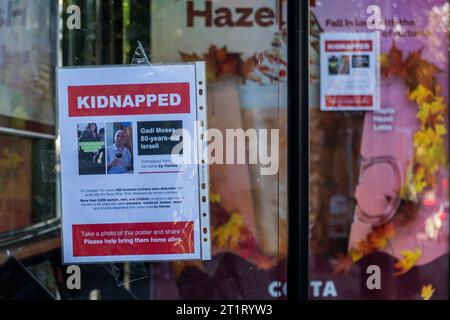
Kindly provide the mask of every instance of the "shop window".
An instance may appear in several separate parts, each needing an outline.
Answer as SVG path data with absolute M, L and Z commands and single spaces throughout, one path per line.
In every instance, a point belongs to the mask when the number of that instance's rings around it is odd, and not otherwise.
M 253 2 L 243 1 L 174 1 L 145 0 L 101 1 L 87 0 L 37 1 L 3 1 L 0 5 L 0 111 L 0 143 L 1 147 L 0 178 L 7 187 L 0 194 L 0 245 L 4 253 L 0 264 L 8 259 L 6 249 L 13 255 L 4 268 L 24 268 L 57 299 L 286 299 L 287 214 L 287 50 L 286 1 L 266 0 Z M 261 164 L 226 164 L 226 156 L 210 166 L 210 195 L 211 217 L 212 261 L 117 263 L 80 265 L 83 285 L 81 290 L 67 289 L 67 267 L 61 264 L 60 221 L 60 188 L 71 188 L 59 183 L 57 112 L 54 67 L 79 67 L 107 65 L 128 65 L 132 63 L 138 40 L 141 42 L 151 63 L 177 63 L 201 60 L 207 63 L 208 127 L 220 130 L 243 128 L 278 130 L 280 156 L 271 175 L 260 176 Z M 76 23 L 68 24 L 77 11 L 72 8 L 80 8 L 79 29 Z
M 310 58 L 309 104 L 310 156 L 310 299 L 448 299 L 449 218 L 448 213 L 448 112 L 449 64 L 448 60 L 449 12 L 449 1 L 311 1 L 309 54 Z

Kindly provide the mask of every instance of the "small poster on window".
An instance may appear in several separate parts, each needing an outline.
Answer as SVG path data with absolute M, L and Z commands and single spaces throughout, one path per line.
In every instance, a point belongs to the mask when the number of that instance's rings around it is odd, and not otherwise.
M 321 73 L 321 110 L 326 111 L 371 111 L 379 108 L 379 65 L 378 61 L 379 51 L 379 38 L 376 32 L 364 33 L 325 33 L 321 34 L 320 39 L 321 51 Z
M 210 259 L 208 173 L 205 156 L 206 141 L 200 140 L 206 129 L 205 68 L 203 63 L 187 63 L 167 66 L 157 66 L 58 68 L 59 122 L 62 200 L 63 248 L 64 263 L 75 263 Z

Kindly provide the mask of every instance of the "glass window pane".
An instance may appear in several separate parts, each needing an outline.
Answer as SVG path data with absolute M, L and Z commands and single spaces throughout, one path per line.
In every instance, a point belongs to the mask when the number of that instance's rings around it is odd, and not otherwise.
M 18 275 L 25 271 L 33 274 L 39 288 L 44 288 L 57 299 L 286 299 L 287 210 L 287 0 L 184 1 L 172 0 L 60 0 L 8 0 L 0 3 L 0 180 L 7 188 L 0 192 L 0 249 L 9 250 L 17 261 L 1 253 L 0 274 L 14 267 Z M 78 67 L 100 65 L 131 65 L 137 42 L 141 42 L 152 63 L 177 63 L 200 60 L 207 62 L 207 81 L 208 125 L 218 149 L 211 156 L 210 171 L 212 261 L 117 263 L 81 265 L 83 290 L 67 290 L 67 267 L 61 264 L 60 189 L 73 187 L 59 184 L 58 139 L 55 98 L 55 66 Z M 12 277 L 18 293 L 23 283 Z
M 319 0 L 310 2 L 310 102 L 310 227 L 311 231 L 310 252 L 311 299 L 448 299 L 449 204 L 448 197 L 448 105 L 449 75 L 448 50 L 449 2 L 444 0 L 420 1 L 364 1 Z

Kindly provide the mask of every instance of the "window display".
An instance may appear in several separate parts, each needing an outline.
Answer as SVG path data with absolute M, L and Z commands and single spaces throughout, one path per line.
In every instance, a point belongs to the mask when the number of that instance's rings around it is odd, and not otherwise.
M 424 1 L 325 1 L 316 2 L 311 8 L 310 71 L 310 118 L 311 154 L 310 181 L 311 229 L 310 258 L 311 281 L 330 281 L 335 289 L 329 295 L 319 290 L 311 290 L 312 299 L 332 298 L 337 299 L 421 299 L 422 288 L 433 288 L 434 298 L 448 299 L 449 214 L 448 189 L 448 103 L 449 73 L 448 52 L 449 4 L 446 0 Z M 377 34 L 380 38 L 379 70 L 372 71 L 372 76 L 380 72 L 380 105 L 378 109 L 364 111 L 344 111 L 333 113 L 320 111 L 318 98 L 319 84 L 329 77 L 330 70 L 340 74 L 343 69 L 352 76 L 353 81 L 360 82 L 353 70 L 366 62 L 362 57 L 343 63 L 342 55 L 329 62 L 333 70 L 317 67 L 325 47 L 317 45 L 323 35 L 344 35 L 347 31 L 349 35 Z M 373 290 L 366 286 L 367 267 L 377 265 L 381 271 L 381 290 Z M 370 5 L 378 6 L 380 14 L 375 27 L 370 23 L 374 18 L 368 9 Z M 332 82 L 331 87 L 342 86 L 343 82 Z
M 308 260 L 309 266 L 288 275 L 300 275 L 288 284 L 301 298 L 344 300 L 398 299 L 417 300 L 449 299 L 449 97 L 450 5 L 448 0 L 9 0 L 0 0 L 0 183 L 0 298 L 25 297 L 26 280 L 15 278 L 25 273 L 31 287 L 51 295 L 50 299 L 75 300 L 96 299 L 207 300 L 286 299 L 288 294 L 287 265 Z M 204 79 L 189 78 L 206 102 L 196 104 L 193 113 L 167 111 L 182 105 L 184 87 L 175 82 L 176 92 L 161 92 L 150 79 L 155 73 L 180 80 L 184 74 L 160 69 L 194 65 L 199 61 L 205 64 Z M 204 156 L 198 170 L 179 170 L 178 164 L 157 162 L 176 151 L 179 140 L 191 142 Z M 186 127 L 186 122 L 198 117 L 203 122 L 195 137 L 172 137 L 173 132 Z M 121 235 L 137 225 L 144 241 L 137 245 Z M 55 93 L 57 69 L 67 71 L 63 91 Z M 79 270 L 82 288 L 69 288 L 73 270 Z M 126 70 L 119 74 L 101 74 L 106 70 Z M 295 237 L 305 240 L 292 250 Z M 156 105 L 160 112 L 145 114 Z M 184 188 L 183 192 L 173 191 L 172 186 Z M 288 163 L 288 150 L 295 161 Z M 146 228 L 150 222 L 158 228 Z
M 154 62 L 168 62 L 206 60 L 207 70 L 208 125 L 226 135 L 228 129 L 264 129 L 269 131 L 278 130 L 279 156 L 278 172 L 261 176 L 261 169 L 267 165 L 246 163 L 230 165 L 228 157 L 213 155 L 210 160 L 210 177 L 213 262 L 200 264 L 177 263 L 173 265 L 178 279 L 178 293 L 182 299 L 211 290 L 219 297 L 262 299 L 281 298 L 283 291 L 273 289 L 278 282 L 281 288 L 285 280 L 285 260 L 287 252 L 287 169 L 286 165 L 287 139 L 287 50 L 286 1 L 261 0 L 257 1 L 236 0 L 232 1 L 152 1 L 152 58 Z M 157 294 L 163 298 L 173 298 L 175 293 L 168 291 L 156 272 Z M 189 295 L 185 296 L 184 286 L 191 289 Z M 226 294 L 223 286 L 231 286 Z M 247 145 L 246 156 L 252 146 Z M 164 34 L 159 30 L 168 30 Z M 214 289 L 205 289 L 211 285 Z M 268 146 L 269 154 L 273 154 Z

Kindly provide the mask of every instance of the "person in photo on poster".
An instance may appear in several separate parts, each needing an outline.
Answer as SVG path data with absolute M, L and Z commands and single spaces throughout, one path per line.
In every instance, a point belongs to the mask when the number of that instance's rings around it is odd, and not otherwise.
M 105 141 L 104 137 L 101 133 L 104 129 L 104 124 L 96 122 L 97 123 L 77 124 L 78 155 L 79 175 L 102 174 L 106 174 L 106 170 L 105 161 L 97 161 L 96 155 L 102 150 L 105 151 Z
M 126 140 L 127 136 L 125 130 L 119 129 L 114 136 L 114 144 L 107 147 L 107 156 L 108 160 L 107 171 L 108 174 L 118 174 L 125 173 L 129 172 L 131 165 L 131 153 L 125 145 Z
M 99 149 L 94 156 L 94 162 L 98 164 L 105 165 L 105 147 L 104 147 L 100 149 Z M 105 139 L 105 132 L 104 128 L 101 128 L 99 131 L 100 141 L 104 141 Z
M 80 142 L 101 141 L 101 138 L 98 132 L 97 124 L 95 123 L 89 123 L 86 127 L 86 128 L 82 133 L 80 138 L 79 139 Z
M 94 153 L 84 151 L 81 147 L 82 143 L 87 142 L 91 142 L 102 141 L 99 135 L 98 131 L 98 127 L 96 123 L 88 123 L 83 131 L 79 134 L 79 138 L 78 138 L 80 145 L 79 143 L 80 148 L 79 153 L 79 158 L 83 160 L 90 161 L 88 162 L 93 161 Z

